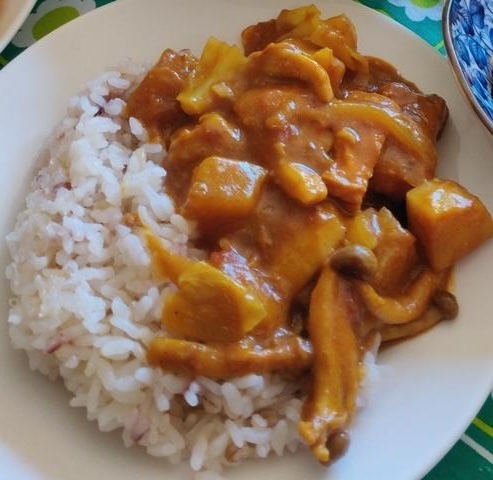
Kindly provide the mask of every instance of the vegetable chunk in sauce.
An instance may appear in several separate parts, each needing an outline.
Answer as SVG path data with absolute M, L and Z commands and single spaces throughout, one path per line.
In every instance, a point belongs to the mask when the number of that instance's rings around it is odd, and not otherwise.
M 355 413 L 358 387 L 365 374 L 363 356 L 380 338 L 389 341 L 414 335 L 457 313 L 456 300 L 447 288 L 453 262 L 493 234 L 492 218 L 477 198 L 474 211 L 481 212 L 481 221 L 470 223 L 467 236 L 470 247 L 444 263 L 435 259 L 442 243 L 463 239 L 466 233 L 445 227 L 455 222 L 448 216 L 443 230 L 428 227 L 439 214 L 431 202 L 421 201 L 420 189 L 425 188 L 428 199 L 433 193 L 437 155 L 436 142 L 449 113 L 440 96 L 424 94 L 385 61 L 359 53 L 354 25 L 343 15 L 322 19 L 316 6 L 281 11 L 278 18 L 247 27 L 242 33 L 243 50 L 211 37 L 198 59 L 187 51 L 165 51 L 127 103 L 127 114 L 142 121 L 153 139 L 167 146 L 165 185 L 181 214 L 197 223 L 198 235 L 194 245 L 207 251 L 207 258 L 198 261 L 171 250 L 158 238 L 146 234 L 157 279 L 166 277 L 177 287 L 164 303 L 162 322 L 169 335 L 157 335 L 148 348 L 148 362 L 165 370 L 222 379 L 250 373 L 278 372 L 292 378 L 310 372 L 299 427 L 300 434 L 320 462 L 327 465 L 340 456 L 347 445 L 347 429 Z

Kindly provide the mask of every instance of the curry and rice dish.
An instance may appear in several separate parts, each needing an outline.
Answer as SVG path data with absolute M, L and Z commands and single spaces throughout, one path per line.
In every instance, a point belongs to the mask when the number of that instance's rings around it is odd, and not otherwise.
M 322 19 L 316 6 L 281 11 L 277 18 L 246 27 L 241 34 L 242 48 L 210 37 L 199 58 L 189 51 L 165 50 L 155 65 L 146 70 L 127 61 L 95 80 L 70 102 L 68 113 L 47 145 L 26 206 L 8 240 L 13 260 L 7 271 L 13 290 L 9 320 L 13 346 L 27 350 L 31 366 L 54 378 L 61 377 L 73 395 L 71 406 L 83 406 L 104 432 L 122 427 L 125 445 L 142 444 L 150 454 L 165 457 L 174 463 L 187 459 L 194 470 L 218 471 L 243 459 L 293 451 L 305 443 L 320 463 L 327 465 L 343 454 L 350 443 L 347 431 L 359 405 L 361 388 L 371 375 L 374 353 L 382 345 L 411 337 L 458 313 L 458 302 L 449 287 L 452 266 L 493 234 L 493 220 L 480 200 L 454 181 L 436 178 L 437 142 L 449 112 L 442 97 L 423 93 L 385 61 L 359 53 L 354 25 L 343 15 Z

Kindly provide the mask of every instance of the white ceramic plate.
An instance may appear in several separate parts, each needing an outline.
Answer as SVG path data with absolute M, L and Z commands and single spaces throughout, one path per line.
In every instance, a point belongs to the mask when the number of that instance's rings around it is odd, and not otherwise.
M 8 43 L 13 37 L 21 26 L 35 4 L 36 0 L 0 0 L 0 52 L 5 48 Z
M 351 431 L 352 443 L 348 454 L 328 470 L 321 467 L 307 454 L 251 462 L 228 473 L 228 478 L 239 479 L 261 478 L 348 480 L 415 480 L 422 477 L 449 449 L 468 425 L 491 389 L 493 376 L 492 268 L 493 242 L 489 242 L 457 268 L 456 285 L 461 308 L 460 317 L 452 322 L 442 324 L 428 333 L 384 352 L 379 361 L 387 367 L 369 403 L 358 415 Z M 0 225 L 2 238 L 12 228 L 14 216 L 20 208 L 36 155 L 44 139 L 62 116 L 68 98 L 80 89 L 81 84 L 125 56 L 154 59 L 165 46 L 180 49 L 188 46 L 197 52 L 210 34 L 235 42 L 242 26 L 275 16 L 279 9 L 300 5 L 298 0 L 121 0 L 71 22 L 35 44 L 0 72 L 0 93 L 3 97 L 0 112 Z M 68 407 L 69 396 L 60 385 L 29 371 L 24 355 L 9 346 L 6 322 L 2 322 L 0 341 L 0 477 L 75 480 L 98 478 L 125 480 L 187 478 L 188 469 L 171 467 L 136 448 L 128 450 L 123 447 L 118 434 L 99 434 L 95 424 L 86 422 L 84 412 Z M 446 62 L 425 43 L 387 18 L 350 1 L 323 0 L 318 3 L 324 14 L 347 13 L 357 26 L 361 51 L 387 58 L 426 91 L 440 93 L 449 103 L 451 116 L 441 142 L 441 176 L 454 178 L 482 197 L 489 208 L 493 210 L 491 145 L 489 138 L 458 92 Z M 6 318 L 8 286 L 5 281 L 0 293 L 0 304 Z M 1 270 L 7 262 L 6 248 L 1 247 Z

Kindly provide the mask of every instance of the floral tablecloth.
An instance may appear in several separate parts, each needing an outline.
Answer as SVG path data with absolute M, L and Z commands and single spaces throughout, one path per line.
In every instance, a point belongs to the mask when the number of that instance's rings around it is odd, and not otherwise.
M 493 395 L 490 395 L 478 414 L 461 438 L 435 468 L 422 480 L 493 480 Z M 17 34 L 0 54 L 0 68 L 11 60 L 43 36 L 65 23 L 96 8 L 116 0 L 38 0 L 30 14 Z M 360 0 L 360 2 L 391 17 L 424 38 L 431 46 L 445 56 L 445 51 L 441 31 L 441 14 L 444 0 Z

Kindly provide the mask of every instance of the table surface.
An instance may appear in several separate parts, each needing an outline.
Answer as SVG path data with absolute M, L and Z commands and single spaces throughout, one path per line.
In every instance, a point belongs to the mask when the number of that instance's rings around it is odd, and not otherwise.
M 491 394 L 471 424 L 448 453 L 423 480 L 493 480 L 493 394 Z M 61 25 L 89 11 L 117 0 L 86 0 L 82 9 L 82 2 L 75 0 L 38 0 L 24 24 L 33 26 L 29 35 L 18 33 L 0 54 L 0 69 L 7 63 L 40 38 Z M 444 56 L 445 53 L 441 29 L 441 16 L 444 0 L 358 0 L 362 3 L 391 17 L 423 38 L 434 48 Z

